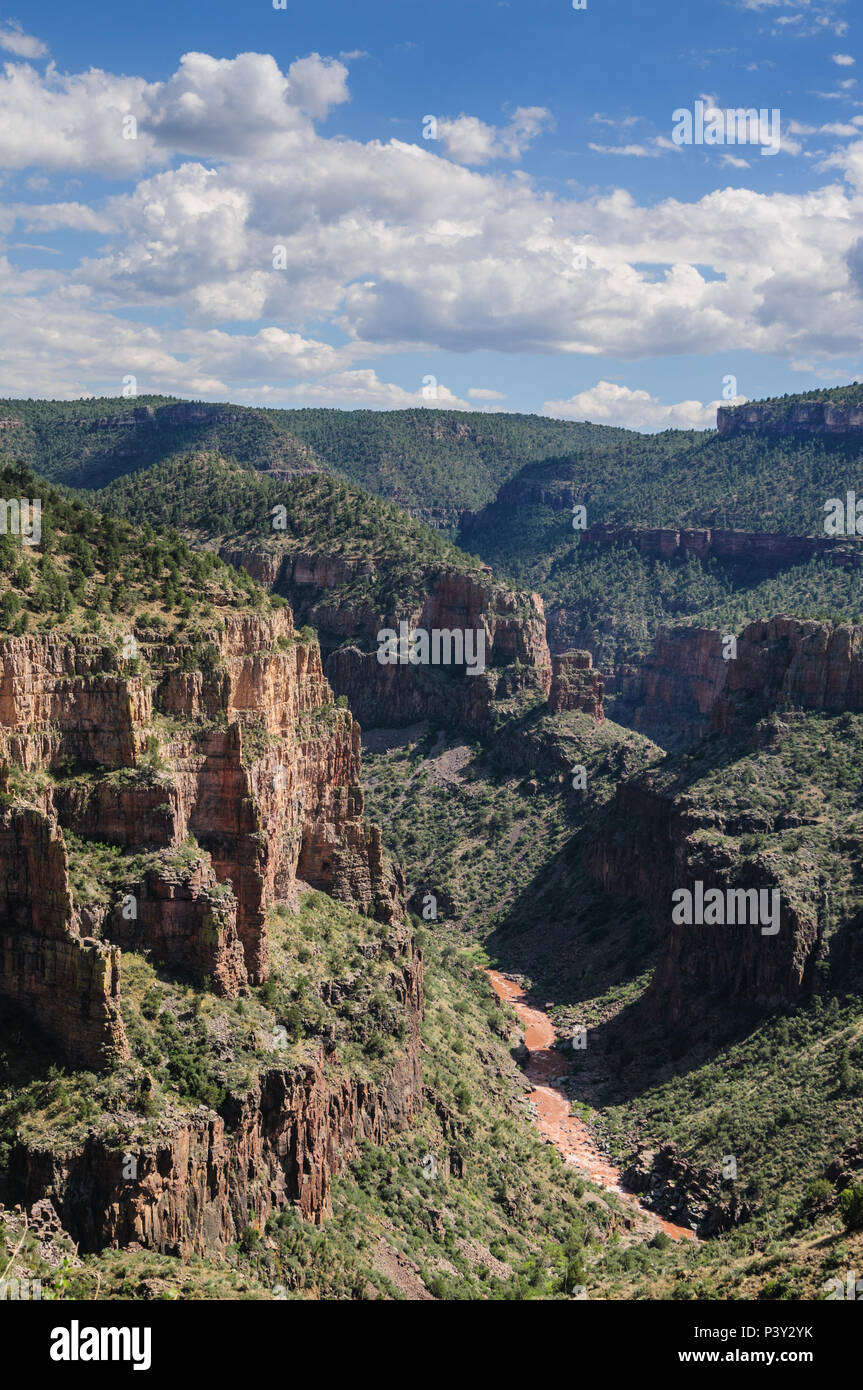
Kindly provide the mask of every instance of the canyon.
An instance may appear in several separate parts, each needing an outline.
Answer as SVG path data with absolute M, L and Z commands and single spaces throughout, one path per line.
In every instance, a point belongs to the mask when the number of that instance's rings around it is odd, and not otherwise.
M 519 707 L 526 709 L 548 698 L 552 680 L 551 659 L 546 639 L 542 598 L 494 581 L 487 568 L 481 573 L 444 569 L 417 578 L 413 602 L 406 594 L 388 611 L 382 612 L 368 600 L 347 597 L 351 585 L 371 584 L 386 574 L 386 567 L 371 560 L 318 554 L 296 554 L 286 545 L 276 550 L 240 550 L 223 546 L 220 558 L 247 571 L 261 584 L 289 600 L 298 620 L 315 627 L 320 639 L 326 677 L 336 694 L 345 696 L 361 726 L 393 726 L 431 717 L 446 720 L 481 734 L 490 734 L 498 722 Z M 406 621 L 410 629 L 475 631 L 485 633 L 486 671 L 468 679 L 462 670 L 449 674 L 423 667 L 383 665 L 377 661 L 377 632 L 385 627 L 396 627 Z M 340 589 L 345 597 L 334 598 Z

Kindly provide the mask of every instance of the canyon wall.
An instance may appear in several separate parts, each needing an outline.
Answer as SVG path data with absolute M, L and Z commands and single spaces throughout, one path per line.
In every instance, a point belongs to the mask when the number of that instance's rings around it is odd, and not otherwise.
M 782 832 L 799 824 L 793 805 L 777 815 L 754 811 L 743 818 L 717 807 L 695 806 L 685 789 L 677 791 L 661 772 L 650 771 L 619 786 L 608 820 L 586 850 L 587 869 L 607 891 L 620 893 L 622 887 L 649 902 L 668 927 L 666 942 L 643 1004 L 651 1020 L 692 1027 L 705 992 L 724 991 L 734 998 L 760 1004 L 792 1003 L 806 989 L 823 944 L 824 910 L 815 884 L 803 891 L 783 882 L 760 860 L 725 847 L 745 834 Z M 679 709 L 681 724 L 726 738 L 742 738 L 747 747 L 758 743 L 759 721 L 772 712 L 795 709 L 837 712 L 863 710 L 863 628 L 780 616 L 748 625 L 738 638 L 735 658 L 722 660 L 720 634 L 685 628 L 663 635 L 645 679 L 645 701 L 637 721 L 641 728 L 671 723 Z M 705 892 L 712 888 L 781 888 L 780 931 L 764 935 L 758 925 L 673 925 L 672 893 L 701 881 Z
M 804 564 L 814 558 L 823 559 L 840 568 L 858 568 L 863 562 L 863 540 L 854 537 L 792 536 L 717 528 L 653 528 L 604 524 L 589 527 L 581 533 L 582 541 L 608 547 L 623 544 L 633 544 L 643 555 L 667 561 L 693 556 L 702 561 L 714 558 L 726 564 L 738 566 L 766 575 L 790 566 Z
M 624 669 L 621 676 L 621 706 L 615 715 L 667 749 L 678 749 L 710 732 L 713 706 L 725 684 L 728 663 L 724 658 L 724 634 L 715 630 L 692 627 L 659 629 L 653 649 L 638 667 Z
M 790 898 L 786 886 L 761 864 L 704 839 L 703 831 L 734 835 L 745 829 L 782 829 L 782 824 L 742 826 L 727 824 L 719 811 L 709 815 L 692 807 L 684 794 L 674 796 L 657 783 L 656 774 L 649 772 L 619 786 L 607 824 L 609 833 L 597 836 L 586 849 L 586 868 L 606 892 L 631 894 L 651 904 L 658 922 L 668 925 L 665 943 L 641 1007 L 649 1021 L 687 1029 L 696 1025 L 707 994 L 720 991 L 737 1000 L 768 1006 L 795 1001 L 807 983 L 822 941 L 818 901 Z M 775 935 L 763 935 L 760 925 L 689 925 L 672 923 L 673 894 L 676 889 L 691 889 L 700 881 L 705 889 L 780 888 L 780 927 Z
M 392 727 L 428 718 L 452 722 L 477 733 L 490 733 L 507 710 L 546 703 L 551 683 L 551 660 L 545 634 L 545 617 L 541 598 L 495 582 L 489 572 L 441 570 L 413 580 L 414 598 L 405 597 L 383 612 L 370 595 L 385 574 L 373 561 L 336 556 L 224 549 L 219 553 L 228 563 L 245 568 L 256 580 L 289 599 L 299 621 L 315 626 L 325 655 L 325 674 L 336 694 L 344 696 L 363 727 Z M 377 633 L 386 627 L 397 630 L 400 622 L 407 622 L 410 629 L 482 632 L 485 644 L 485 672 L 469 676 L 464 669 L 379 663 Z M 350 601 L 338 593 L 352 585 Z
M 676 749 L 712 732 L 732 733 L 774 708 L 793 707 L 841 711 L 863 709 L 863 628 L 781 616 L 750 623 L 736 639 L 736 655 L 726 657 L 728 635 L 717 630 L 688 627 L 660 630 L 653 650 L 638 669 L 625 672 L 622 684 L 623 707 L 632 726 L 669 748 Z
M 117 650 L 92 638 L 18 637 L 0 643 L 0 756 L 6 807 L 0 831 L 3 948 L 2 993 L 29 1007 L 74 1062 L 102 1066 L 113 1042 L 122 1053 L 121 1025 L 116 1018 L 117 952 L 100 938 L 138 946 L 146 940 L 167 961 L 229 995 L 267 978 L 266 912 L 270 903 L 289 897 L 298 878 L 385 922 L 398 922 L 404 909 L 402 875 L 384 862 L 379 830 L 363 821 L 359 729 L 348 710 L 336 707 L 314 644 L 296 639 L 291 613 L 284 607 L 268 615 L 227 613 L 210 635 L 208 660 L 197 669 L 184 651 L 140 631 L 137 658 L 126 663 Z M 90 840 L 160 856 L 141 880 L 129 876 L 108 905 L 77 901 L 71 890 L 65 832 Z M 122 910 L 126 898 L 133 900 L 137 917 Z
M 788 403 L 777 401 L 757 402 L 731 406 L 720 406 L 717 411 L 717 427 L 720 437 L 727 438 L 743 434 L 753 434 L 767 436 L 782 436 L 797 433 L 855 435 L 863 434 L 863 405 L 840 405 L 827 400 L 800 400 Z
M 219 1254 L 251 1225 L 260 1230 L 271 1214 L 290 1204 L 316 1223 L 330 1214 L 331 1180 L 364 1140 L 379 1144 L 414 1118 L 423 1098 L 418 1027 L 422 1008 L 422 962 L 406 927 L 395 927 L 383 948 L 392 960 L 390 990 L 404 1010 L 406 1034 L 397 1059 L 380 1082 L 328 1076 L 320 1048 L 316 1059 L 292 1069 L 271 1065 L 262 1070 L 246 1093 L 231 1094 L 217 1113 L 203 1106 L 192 1112 L 169 1112 L 160 1123 L 158 1136 L 119 1147 L 96 1132 L 61 1152 L 35 1144 L 17 1143 L 10 1158 L 10 1173 L 27 1206 L 48 1197 L 83 1253 L 131 1243 L 181 1257 Z

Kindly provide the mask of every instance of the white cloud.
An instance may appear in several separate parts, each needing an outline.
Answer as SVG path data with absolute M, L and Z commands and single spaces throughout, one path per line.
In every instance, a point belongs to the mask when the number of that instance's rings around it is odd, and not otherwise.
M 500 401 L 507 399 L 507 395 L 496 390 L 485 388 L 469 388 L 467 394 L 469 398 L 473 400 Z
M 20 23 L 16 20 L 12 19 L 0 23 L 0 48 L 22 58 L 35 59 L 46 55 L 48 51 L 47 45 L 41 40 L 25 33 Z
M 366 408 L 401 409 L 422 407 L 438 409 L 475 410 L 476 406 L 458 397 L 442 384 L 420 386 L 414 391 L 409 391 L 394 384 L 380 381 L 373 369 L 361 369 L 336 373 L 317 380 L 302 381 L 286 394 L 319 405 Z
M 386 401 L 401 389 L 358 375 L 375 356 L 396 351 L 487 350 L 639 358 L 650 355 L 750 351 L 797 359 L 857 352 L 863 285 L 851 272 L 849 251 L 863 236 L 863 138 L 853 138 L 825 160 L 836 179 L 810 191 L 759 193 L 745 187 L 723 186 L 699 198 L 637 201 L 624 190 L 567 197 L 536 189 L 525 175 L 468 169 L 419 144 L 323 137 L 313 122 L 347 95 L 344 67 L 313 55 L 281 73 L 273 58 L 252 54 L 225 61 L 191 53 L 164 85 L 93 71 L 76 77 L 10 63 L 0 79 L 0 113 L 16 112 L 11 122 L 0 121 L 0 151 L 12 168 L 96 169 L 132 178 L 131 190 L 102 200 L 7 206 L 0 216 L 0 230 L 11 235 L 16 215 L 25 231 L 70 228 L 102 234 L 102 243 L 74 268 L 14 288 L 15 313 L 0 390 L 65 390 L 71 380 L 93 390 L 137 349 L 149 388 L 234 394 L 262 383 L 274 393 L 317 381 Z M 140 112 L 138 141 L 121 140 L 122 113 Z M 177 168 L 158 167 L 194 147 Z M 282 247 L 284 269 L 274 267 L 274 247 Z M 321 340 L 339 334 L 339 349 Z
M 508 125 L 501 127 L 487 124 L 473 116 L 462 115 L 455 119 L 442 118 L 438 122 L 438 137 L 442 142 L 449 157 L 460 163 L 480 165 L 499 159 L 514 161 L 520 158 L 534 140 L 545 130 L 552 128 L 554 123 L 550 112 L 542 107 L 518 107 Z
M 831 61 L 838 66 L 847 67 L 855 64 L 855 60 L 853 56 L 842 53 L 831 55 Z
M 662 153 L 657 141 L 653 148 L 649 148 L 641 144 L 630 144 L 623 146 L 605 146 L 589 141 L 589 148 L 594 152 L 608 155 L 636 157 L 640 158 L 649 157 L 656 157 Z
M 28 64 L 7 64 L 0 81 L 0 166 L 7 169 L 92 170 L 111 178 L 131 177 L 157 165 L 166 165 L 175 153 L 221 158 L 253 155 L 274 158 L 289 156 L 289 139 L 302 137 L 337 104 L 347 100 L 347 69 L 339 62 L 314 54 L 293 63 L 284 75 L 271 55 L 245 53 L 228 60 L 193 52 L 184 55 L 176 72 L 166 83 L 149 83 L 140 78 L 118 77 L 94 68 L 80 75 L 61 74 L 52 62 L 41 75 Z
M 706 405 L 694 400 L 665 405 L 645 390 L 634 389 L 606 380 L 600 380 L 594 387 L 581 392 L 566 400 L 551 400 L 544 403 L 542 410 L 544 414 L 558 418 L 621 426 L 648 432 L 674 428 L 703 430 L 715 426 L 717 406 L 729 403 L 717 400 Z M 737 403 L 745 399 L 739 396 Z

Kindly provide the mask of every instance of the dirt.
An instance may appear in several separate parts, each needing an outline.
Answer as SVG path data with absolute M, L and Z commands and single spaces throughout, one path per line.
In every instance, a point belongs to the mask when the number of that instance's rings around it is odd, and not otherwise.
M 636 1196 L 622 1189 L 619 1171 L 600 1150 L 588 1126 L 571 1112 L 569 1098 L 557 1081 L 569 1072 L 565 1058 L 553 1047 L 558 1035 L 549 1017 L 527 998 L 521 984 L 491 969 L 488 976 L 497 996 L 511 1004 L 525 1028 L 524 1041 L 529 1054 L 524 1070 L 533 1087 L 528 1097 L 539 1133 L 559 1150 L 565 1161 L 598 1186 L 616 1193 L 650 1220 L 657 1230 L 662 1230 L 674 1240 L 696 1239 L 693 1231 L 665 1220 L 641 1204 Z

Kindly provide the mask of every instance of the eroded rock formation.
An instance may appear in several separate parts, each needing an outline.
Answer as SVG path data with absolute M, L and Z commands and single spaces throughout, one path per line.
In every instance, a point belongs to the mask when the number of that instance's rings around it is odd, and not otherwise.
M 288 608 L 265 615 L 227 614 L 209 636 L 201 664 L 143 631 L 133 660 L 92 638 L 70 642 L 54 636 L 9 638 L 0 645 L 0 761 L 6 770 L 6 809 L 0 828 L 0 918 L 4 937 L 0 990 L 32 1011 L 72 1060 L 96 1067 L 125 1046 L 117 1009 L 117 944 L 148 944 L 165 960 L 228 995 L 267 978 L 267 904 L 288 897 L 298 877 L 382 921 L 395 922 L 402 914 L 401 874 L 385 865 L 379 831 L 363 821 L 359 729 L 348 710 L 336 707 L 315 644 L 296 639 Z M 159 856 L 142 878 L 130 878 L 109 904 L 74 900 L 64 831 L 91 840 Z
M 603 705 L 604 683 L 601 674 L 593 668 L 593 658 L 588 651 L 572 650 L 555 655 L 552 659 L 552 675 L 548 703 L 549 714 L 573 710 L 588 713 L 600 724 L 605 718 Z
M 317 629 L 325 656 L 324 671 L 335 692 L 346 697 L 362 726 L 396 726 L 427 718 L 449 720 L 477 733 L 489 733 L 506 709 L 545 703 L 551 680 L 551 661 L 545 634 L 545 616 L 541 598 L 495 582 L 488 573 L 446 570 L 419 581 L 414 601 L 402 598 L 383 612 L 362 591 L 364 586 L 370 591 L 381 577 L 374 561 L 336 556 L 225 549 L 220 553 L 227 562 L 244 568 L 257 580 L 290 600 L 298 619 Z M 377 633 L 386 627 L 396 630 L 402 621 L 412 629 L 483 633 L 486 669 L 481 674 L 467 675 L 464 669 L 379 663 Z M 354 585 L 350 601 L 339 594 Z

